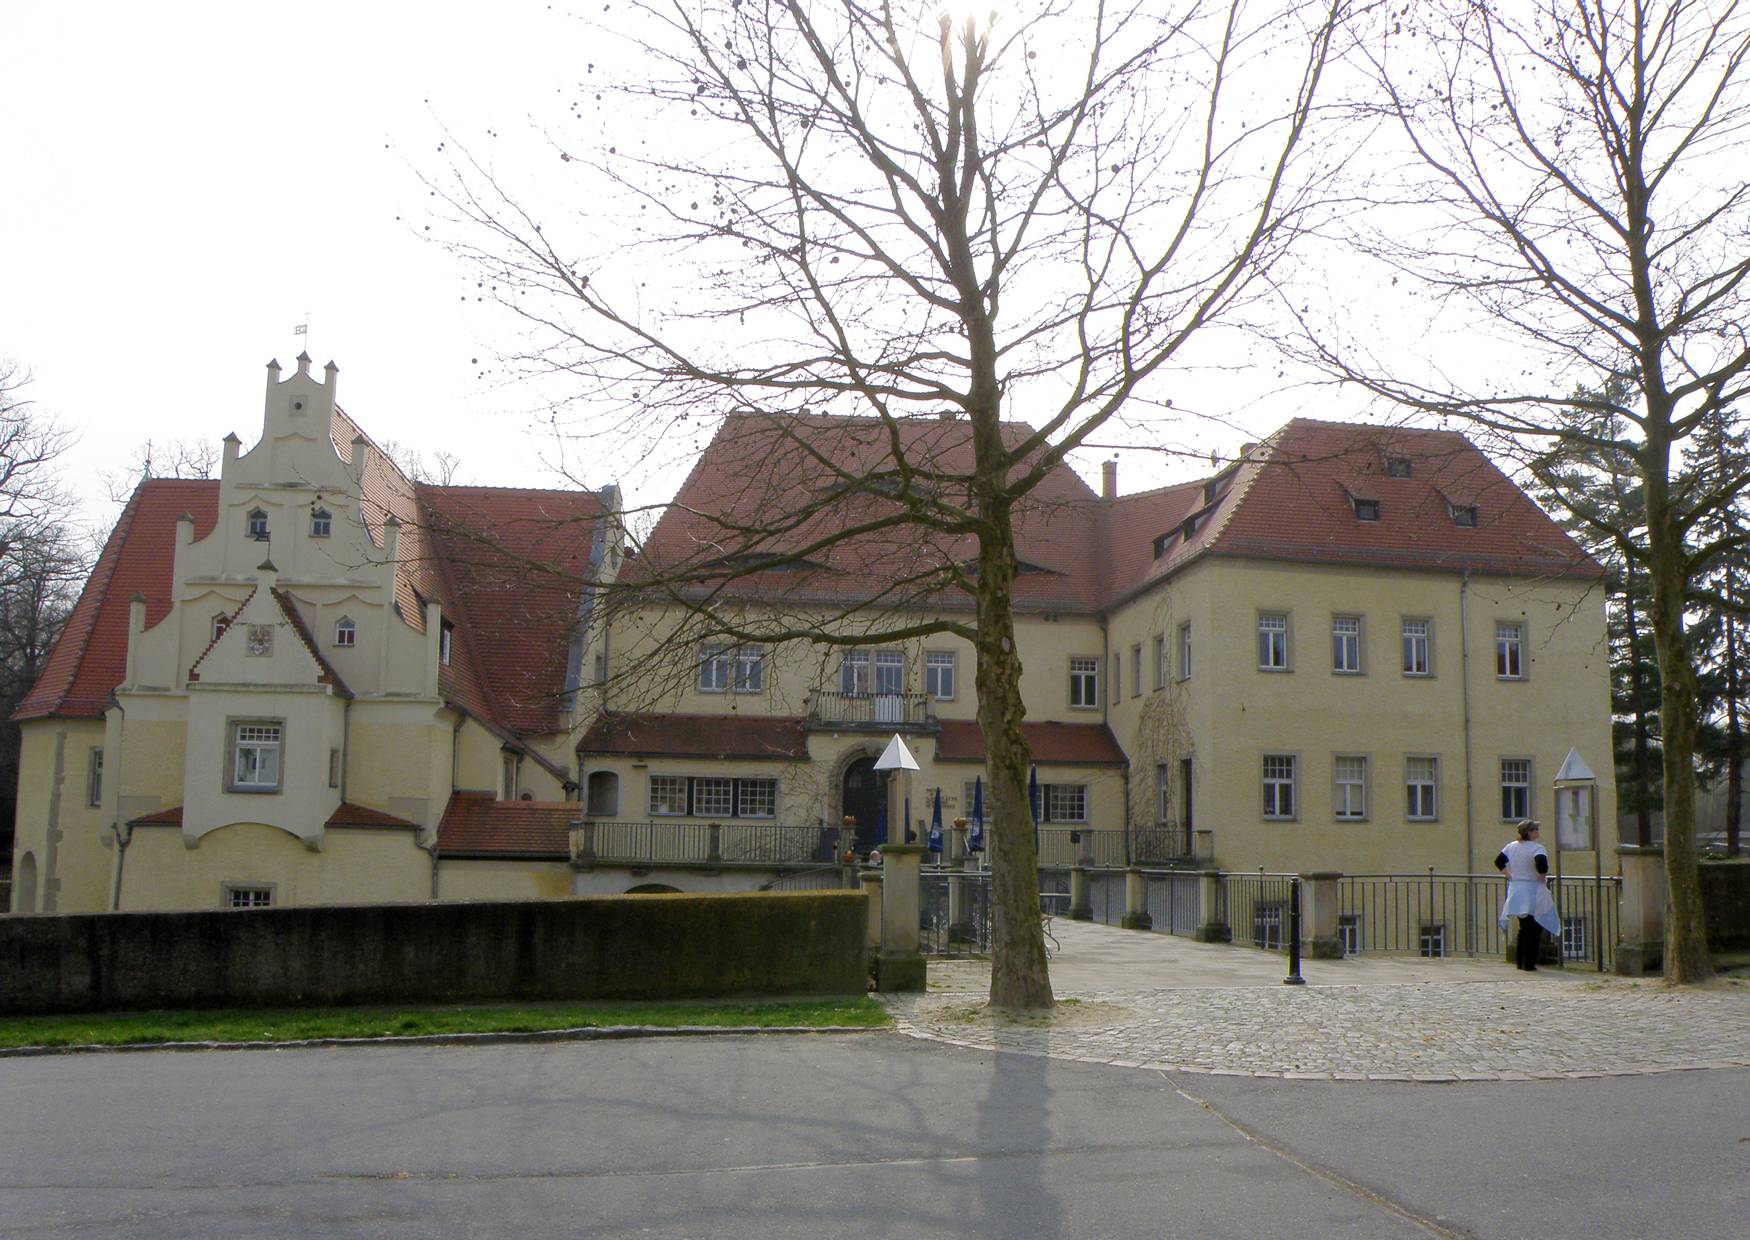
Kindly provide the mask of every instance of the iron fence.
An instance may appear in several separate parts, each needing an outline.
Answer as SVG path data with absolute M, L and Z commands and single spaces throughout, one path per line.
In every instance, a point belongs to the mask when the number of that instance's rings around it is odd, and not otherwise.
M 786 873 L 762 885 L 760 890 L 775 891 L 806 891 L 843 889 L 846 885 L 847 866 L 831 865 Z M 859 886 L 853 876 L 848 885 L 854 888 Z
M 951 870 L 925 870 L 920 877 L 920 949 L 926 956 L 960 957 L 987 954 L 991 944 L 991 885 L 989 872 Z
M 882 728 L 906 726 L 913 727 L 931 727 L 935 725 L 934 703 L 929 695 L 921 693 L 849 693 L 827 690 L 817 690 L 812 693 L 809 705 L 808 725 L 813 727 Z
M 578 851 L 598 864 L 673 865 L 782 866 L 832 862 L 836 855 L 837 831 L 817 825 L 797 826 L 768 823 L 729 823 L 717 824 L 590 820 L 579 824 Z
M 1195 936 L 1202 924 L 1202 881 L 1199 873 L 1166 871 L 1144 873 L 1146 906 L 1154 930 L 1185 936 Z
M 1345 953 L 1414 954 L 1429 957 L 1460 955 L 1503 957 L 1507 937 L 1498 920 L 1504 885 L 1498 874 L 1442 874 L 1432 870 L 1421 874 L 1346 875 L 1338 881 L 1338 931 Z M 1570 876 L 1551 883 L 1563 929 L 1559 951 L 1563 963 L 1590 964 L 1602 971 L 1613 968 L 1621 881 L 1615 877 Z
M 1272 950 L 1285 949 L 1288 939 L 1291 890 L 1295 875 L 1260 870 L 1256 873 L 1230 873 L 1222 875 L 1217 887 L 1216 920 L 1228 926 L 1234 943 L 1248 943 L 1256 947 Z

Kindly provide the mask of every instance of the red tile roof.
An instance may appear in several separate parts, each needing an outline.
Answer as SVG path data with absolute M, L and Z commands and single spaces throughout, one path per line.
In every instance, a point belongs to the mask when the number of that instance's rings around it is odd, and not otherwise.
M 132 826 L 151 825 L 171 825 L 180 826 L 183 820 L 183 807 L 179 805 L 139 816 L 131 820 L 128 825 Z
M 1059 765 L 1127 765 L 1128 759 L 1105 723 L 1023 722 L 1022 731 L 1033 762 Z M 981 726 L 974 721 L 943 720 L 937 743 L 936 758 L 945 762 L 985 762 L 987 754 Z
M 580 804 L 573 802 L 498 801 L 491 793 L 457 792 L 452 795 L 439 827 L 438 848 L 441 857 L 494 857 L 565 860 L 569 858 L 569 826 L 580 814 Z
M 329 827 L 377 827 L 418 829 L 419 824 L 375 809 L 343 801 L 328 818 L 325 825 Z
M 579 741 L 578 749 L 581 753 L 731 759 L 807 760 L 806 732 L 800 717 L 712 716 L 677 714 L 609 714 L 599 716 Z

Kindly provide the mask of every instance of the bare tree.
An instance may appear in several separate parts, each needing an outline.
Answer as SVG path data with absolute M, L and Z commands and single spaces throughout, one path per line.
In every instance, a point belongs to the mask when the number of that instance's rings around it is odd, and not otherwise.
M 204 439 L 185 438 L 164 441 L 146 440 L 136 446 L 126 466 L 103 473 L 102 480 L 107 498 L 118 507 L 125 504 L 141 481 L 148 478 L 207 479 L 214 477 L 219 466 L 220 456 L 216 445 Z
M 1371 179 L 1365 191 L 1383 207 L 1360 242 L 1391 280 L 1434 299 L 1438 339 L 1467 340 L 1436 363 L 1422 363 L 1304 313 L 1299 319 L 1312 355 L 1334 374 L 1413 410 L 1468 419 L 1505 451 L 1519 450 L 1553 494 L 1563 495 L 1564 475 L 1549 466 L 1567 455 L 1601 454 L 1633 460 L 1642 494 L 1638 521 L 1596 526 L 1648 580 L 1661 691 L 1668 889 L 1667 977 L 1684 983 L 1710 973 L 1693 844 L 1697 685 L 1684 613 L 1700 568 L 1744 541 L 1742 532 L 1717 537 L 1718 517 L 1750 483 L 1743 473 L 1706 488 L 1678 486 L 1676 452 L 1706 421 L 1739 419 L 1750 375 L 1750 183 L 1744 178 L 1750 14 L 1737 0 L 1541 0 L 1515 5 L 1439 0 L 1396 13 L 1377 12 L 1383 25 L 1365 40 L 1382 93 L 1376 112 L 1408 158 Z M 1611 399 L 1596 387 L 1600 374 L 1620 380 L 1626 399 Z
M 460 484 L 462 459 L 459 455 L 445 450 L 436 450 L 428 457 L 418 449 L 395 440 L 386 440 L 380 445 L 381 449 L 407 477 L 415 482 L 447 487 Z
M 1334 38 L 1342 0 L 1206 3 L 1202 0 L 1026 0 L 988 21 L 951 19 L 939 2 L 645 0 L 599 55 L 628 66 L 622 80 L 583 84 L 572 114 L 587 133 L 553 136 L 555 169 L 581 173 L 570 203 L 536 202 L 452 140 L 450 175 L 433 183 L 450 212 L 452 247 L 475 265 L 481 290 L 519 315 L 526 343 L 509 361 L 565 383 L 556 421 L 574 407 L 618 454 L 678 456 L 727 413 L 743 414 L 743 490 L 713 510 L 672 514 L 688 528 L 685 553 L 653 546 L 627 578 L 625 605 L 684 608 L 668 652 L 690 651 L 702 632 L 740 641 L 864 645 L 952 632 L 975 644 L 978 706 L 996 803 L 992 1006 L 1033 1010 L 1053 1003 L 1040 929 L 1013 601 L 1018 575 L 1016 525 L 1039 520 L 1066 458 L 1121 409 L 1165 408 L 1157 386 L 1199 336 L 1242 311 L 1303 229 L 1332 155 L 1302 143 Z M 809 606 L 774 576 L 829 567 L 852 547 L 869 592 L 852 608 Z

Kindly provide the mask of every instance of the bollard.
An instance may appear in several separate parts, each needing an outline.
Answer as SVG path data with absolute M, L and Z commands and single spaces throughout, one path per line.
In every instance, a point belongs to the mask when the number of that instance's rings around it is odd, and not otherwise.
M 1297 877 L 1290 880 L 1290 913 L 1289 974 L 1284 980 L 1284 985 L 1305 985 L 1305 980 L 1301 975 L 1301 880 Z

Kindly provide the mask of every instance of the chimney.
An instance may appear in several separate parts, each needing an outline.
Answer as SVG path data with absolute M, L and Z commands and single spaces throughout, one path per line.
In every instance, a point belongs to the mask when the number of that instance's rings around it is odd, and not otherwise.
M 366 463 L 369 441 L 361 431 L 355 435 L 351 443 L 352 454 L 349 466 L 354 482 L 362 488 L 362 479 Z
M 1117 478 L 1118 460 L 1114 459 L 1102 461 L 1102 498 L 1110 500 L 1117 498 Z

